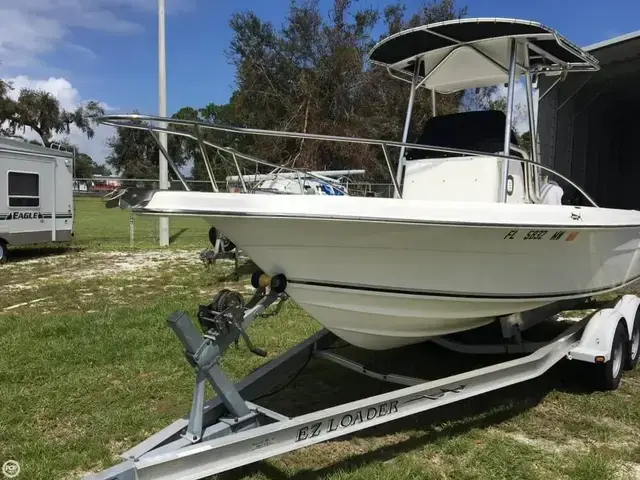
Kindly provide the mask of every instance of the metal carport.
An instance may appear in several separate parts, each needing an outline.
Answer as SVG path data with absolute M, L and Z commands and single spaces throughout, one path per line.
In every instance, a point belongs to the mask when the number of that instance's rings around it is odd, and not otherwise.
M 541 161 L 584 187 L 600 206 L 640 209 L 640 189 L 636 187 L 640 181 L 640 30 L 583 48 L 599 60 L 601 68 L 599 72 L 569 75 L 565 81 L 561 81 L 542 97 L 539 104 L 538 123 Z M 587 204 L 571 187 L 559 181 L 565 190 L 563 203 Z M 540 77 L 539 90 L 541 95 L 558 79 L 553 77 Z

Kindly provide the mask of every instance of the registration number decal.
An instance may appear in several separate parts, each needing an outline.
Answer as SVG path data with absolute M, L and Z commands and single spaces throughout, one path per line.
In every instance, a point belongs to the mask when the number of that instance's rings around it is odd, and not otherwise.
M 575 231 L 555 230 L 543 230 L 537 229 L 535 230 L 511 230 L 503 236 L 503 240 L 549 240 L 556 241 L 560 240 L 569 241 L 573 241 L 580 233 Z

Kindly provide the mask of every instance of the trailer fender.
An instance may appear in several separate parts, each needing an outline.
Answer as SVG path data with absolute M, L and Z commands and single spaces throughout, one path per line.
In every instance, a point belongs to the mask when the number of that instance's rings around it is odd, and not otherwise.
M 617 303 L 614 308 L 621 313 L 627 324 L 627 331 L 630 337 L 634 330 L 635 324 L 638 320 L 638 308 L 640 305 L 640 299 L 638 296 L 629 294 L 623 296 Z
M 604 308 L 599 310 L 594 313 L 589 321 L 577 346 L 569 352 L 570 358 L 591 363 L 596 363 L 596 357 L 604 357 L 604 363 L 608 362 L 611 357 L 611 352 L 615 331 L 619 322 L 623 320 L 629 334 L 630 323 L 624 315 L 629 312 L 634 311 L 634 317 L 630 318 L 632 327 L 635 314 L 632 304 L 629 300 L 623 302 L 624 298 L 611 308 Z M 635 307 L 637 310 L 637 302 Z

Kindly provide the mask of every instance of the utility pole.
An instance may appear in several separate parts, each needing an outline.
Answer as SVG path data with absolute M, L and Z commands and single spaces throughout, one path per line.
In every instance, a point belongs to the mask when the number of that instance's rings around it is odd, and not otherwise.
M 165 0 L 158 0 L 158 77 L 159 99 L 159 116 L 166 117 L 166 60 L 165 37 Z M 165 190 L 169 188 L 167 160 L 161 150 L 159 153 L 159 188 Z M 159 222 L 159 240 L 160 246 L 169 246 L 169 221 L 168 217 L 160 217 Z M 159 132 L 159 139 L 160 143 L 167 152 L 167 134 L 163 132 Z M 164 121 L 160 126 L 166 128 Z

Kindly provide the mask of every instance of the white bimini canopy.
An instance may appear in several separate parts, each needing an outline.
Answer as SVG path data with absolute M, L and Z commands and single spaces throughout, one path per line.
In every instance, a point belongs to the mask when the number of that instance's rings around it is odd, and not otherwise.
M 477 18 L 446 21 L 409 29 L 390 36 L 379 42 L 368 54 L 372 63 L 385 67 L 391 75 L 410 82 L 413 74 L 418 73 L 418 85 L 442 93 L 452 93 L 460 90 L 508 83 L 510 48 L 512 40 L 516 40 L 517 56 L 517 78 L 527 70 L 533 74 L 559 75 L 563 73 L 579 71 L 594 71 L 599 69 L 598 61 L 591 55 L 566 39 L 555 31 L 539 23 L 514 19 L 488 18 Z M 420 62 L 416 73 L 416 61 Z

